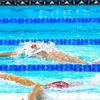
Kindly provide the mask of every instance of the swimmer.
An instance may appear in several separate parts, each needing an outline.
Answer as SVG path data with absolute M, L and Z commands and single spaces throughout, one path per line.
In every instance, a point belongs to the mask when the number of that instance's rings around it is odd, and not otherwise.
M 94 61 L 90 64 L 100 64 L 100 61 Z
M 38 44 L 40 43 L 25 43 L 27 44 L 19 49 L 19 48 L 16 49 L 12 52 L 8 52 L 0 53 L 0 57 L 2 57 L 15 56 L 20 54 L 23 55 L 28 55 L 30 57 L 34 57 L 32 58 L 40 56 L 53 61 L 61 63 L 66 63 L 70 62 L 74 63 L 87 64 L 87 62 L 81 60 L 75 57 L 67 55 L 57 50 L 51 49 L 52 48 L 47 46 L 49 45 L 46 46 L 47 49 L 45 49 L 43 48 L 45 44 L 44 42 L 44 44 L 42 43 Z
M 36 100 L 34 99 L 39 100 L 49 100 L 47 99 L 54 100 L 49 98 L 52 98 L 50 97 L 45 93 L 44 93 L 43 89 L 59 88 L 60 89 L 72 87 L 81 85 L 81 83 L 77 81 L 70 84 L 67 83 L 62 81 L 58 81 L 44 85 L 38 84 L 29 80 L 22 77 L 16 76 L 17 75 L 8 74 L 0 73 L 0 78 L 4 79 L 5 80 L 12 81 L 21 85 L 27 86 L 31 86 L 32 88 L 31 92 L 28 94 L 28 99 L 26 100 Z

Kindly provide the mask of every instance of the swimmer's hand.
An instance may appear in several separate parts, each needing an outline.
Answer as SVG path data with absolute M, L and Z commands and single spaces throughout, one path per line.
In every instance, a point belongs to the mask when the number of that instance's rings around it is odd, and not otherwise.
M 90 63 L 91 64 L 100 64 L 100 61 L 92 61 L 94 62 Z

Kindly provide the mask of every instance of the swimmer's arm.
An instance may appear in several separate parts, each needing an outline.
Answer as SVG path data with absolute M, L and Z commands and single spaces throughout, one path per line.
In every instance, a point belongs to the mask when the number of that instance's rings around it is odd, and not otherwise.
M 0 57 L 6 57 L 13 56 L 17 55 L 17 52 L 3 52 L 5 53 L 0 53 Z
M 82 64 L 88 64 L 88 63 L 84 61 L 74 57 L 70 56 L 68 56 L 66 55 L 68 59 L 69 62 L 77 63 Z
M 22 77 L 10 74 L 8 74 L 0 73 L 0 78 L 4 79 L 5 80 L 12 81 L 21 85 L 28 86 L 32 86 L 37 84 L 29 80 Z
M 41 91 L 41 86 L 39 85 L 35 85 L 35 88 L 34 86 L 28 96 L 28 100 L 35 100 L 35 99 Z
M 36 54 L 38 55 L 46 58 L 48 54 L 46 51 L 41 51 Z M 32 57 L 36 57 L 36 55 L 32 55 L 34 56 L 30 56 Z

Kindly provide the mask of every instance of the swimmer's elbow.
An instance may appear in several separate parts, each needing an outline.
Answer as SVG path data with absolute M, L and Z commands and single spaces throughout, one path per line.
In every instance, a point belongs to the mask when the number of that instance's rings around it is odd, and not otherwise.
M 28 100 L 34 100 L 39 93 L 41 89 L 41 86 L 37 84 L 37 86 L 36 84 L 34 88 L 33 86 L 33 88 L 28 96 Z

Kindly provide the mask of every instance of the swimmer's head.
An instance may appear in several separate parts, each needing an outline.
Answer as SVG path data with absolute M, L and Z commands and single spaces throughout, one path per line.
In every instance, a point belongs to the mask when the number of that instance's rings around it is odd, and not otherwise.
M 37 48 L 37 45 L 36 44 L 32 44 L 31 47 L 33 49 Z

